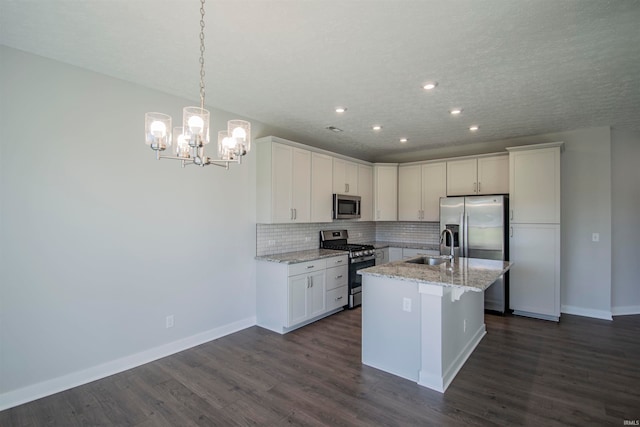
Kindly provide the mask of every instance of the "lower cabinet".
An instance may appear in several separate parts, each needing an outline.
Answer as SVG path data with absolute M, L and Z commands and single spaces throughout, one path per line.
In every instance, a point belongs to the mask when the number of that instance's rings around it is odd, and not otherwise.
M 378 265 L 384 264 L 390 262 L 389 255 L 389 248 L 380 248 L 375 250 L 375 264 Z
M 510 307 L 516 315 L 521 315 L 549 320 L 558 321 L 560 316 L 560 224 L 510 224 L 510 260 L 513 264 L 509 272 Z
M 339 256 L 293 264 L 288 264 L 261 260 L 257 261 L 256 325 L 282 334 L 339 311 L 347 304 L 348 280 L 348 255 Z
M 322 314 L 325 310 L 326 305 L 325 298 L 325 270 L 288 277 L 288 289 L 289 293 L 288 304 L 288 321 L 286 326 L 290 327 L 317 315 Z

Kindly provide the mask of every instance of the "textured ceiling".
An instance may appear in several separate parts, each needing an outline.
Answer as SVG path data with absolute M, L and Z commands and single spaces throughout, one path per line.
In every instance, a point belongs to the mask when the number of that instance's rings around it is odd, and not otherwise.
M 206 4 L 206 28 L 207 104 L 287 130 L 285 135 L 303 143 L 368 160 L 390 161 L 414 151 L 604 125 L 640 131 L 640 0 L 474 0 L 406 1 L 402 0 L 210 1 Z M 197 101 L 198 97 L 198 62 L 199 2 L 194 0 L 41 0 L 19 1 L 0 0 L 0 43 Z M 440 84 L 432 93 L 422 90 L 421 84 L 434 79 Z M 456 106 L 465 109 L 459 117 L 451 117 L 447 111 Z M 345 130 L 339 134 L 324 129 L 330 124 Z M 333 110 L 337 105 L 349 107 L 341 116 Z M 372 124 L 382 124 L 381 132 L 372 132 Z M 472 123 L 481 127 L 473 134 L 468 129 Z M 398 143 L 401 136 L 410 139 L 404 144 Z

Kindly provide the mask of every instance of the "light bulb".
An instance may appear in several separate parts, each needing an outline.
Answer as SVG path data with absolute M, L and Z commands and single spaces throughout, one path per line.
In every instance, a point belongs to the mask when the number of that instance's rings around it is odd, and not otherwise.
M 204 126 L 204 122 L 202 118 L 198 116 L 194 115 L 195 116 L 191 116 L 188 120 L 188 127 L 190 128 L 191 132 L 197 134 L 201 132 Z
M 234 138 L 236 138 L 244 141 L 246 138 L 247 133 L 246 132 L 242 127 L 237 127 L 233 129 L 232 136 Z
M 230 149 L 235 148 L 237 144 L 235 138 L 231 137 L 225 137 L 222 142 L 224 148 Z
M 150 124 L 149 129 L 150 133 L 156 138 L 163 138 L 166 134 L 167 129 L 165 124 L 161 121 L 155 120 Z

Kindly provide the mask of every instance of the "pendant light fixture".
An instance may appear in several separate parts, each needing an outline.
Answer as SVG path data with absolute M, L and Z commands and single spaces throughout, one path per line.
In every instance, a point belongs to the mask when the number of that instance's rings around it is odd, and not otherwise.
M 218 132 L 218 159 L 212 159 L 205 155 L 205 147 L 210 141 L 210 112 L 204 108 L 205 97 L 204 70 L 204 53 L 205 49 L 204 38 L 204 8 L 205 0 L 201 0 L 200 16 L 200 106 L 184 107 L 182 126 L 173 128 L 170 115 L 154 112 L 145 113 L 145 141 L 156 153 L 156 159 L 164 159 L 181 160 L 182 167 L 192 164 L 201 166 L 212 165 L 228 168 L 230 163 L 241 163 L 241 158 L 250 151 L 251 127 L 249 121 L 239 120 L 232 120 L 228 121 L 226 130 Z M 173 155 L 162 155 L 161 152 L 169 149 L 173 146 Z

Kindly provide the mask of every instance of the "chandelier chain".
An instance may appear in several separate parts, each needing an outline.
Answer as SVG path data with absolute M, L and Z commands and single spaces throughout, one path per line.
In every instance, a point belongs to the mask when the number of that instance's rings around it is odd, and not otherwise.
M 205 85 L 204 81 L 205 75 L 204 64 L 205 40 L 204 31 L 205 25 L 204 18 L 205 12 L 204 8 L 205 0 L 201 0 L 201 5 L 200 12 L 201 16 L 200 25 L 200 56 L 199 60 L 200 64 L 200 92 L 201 108 L 204 109 L 205 95 Z

